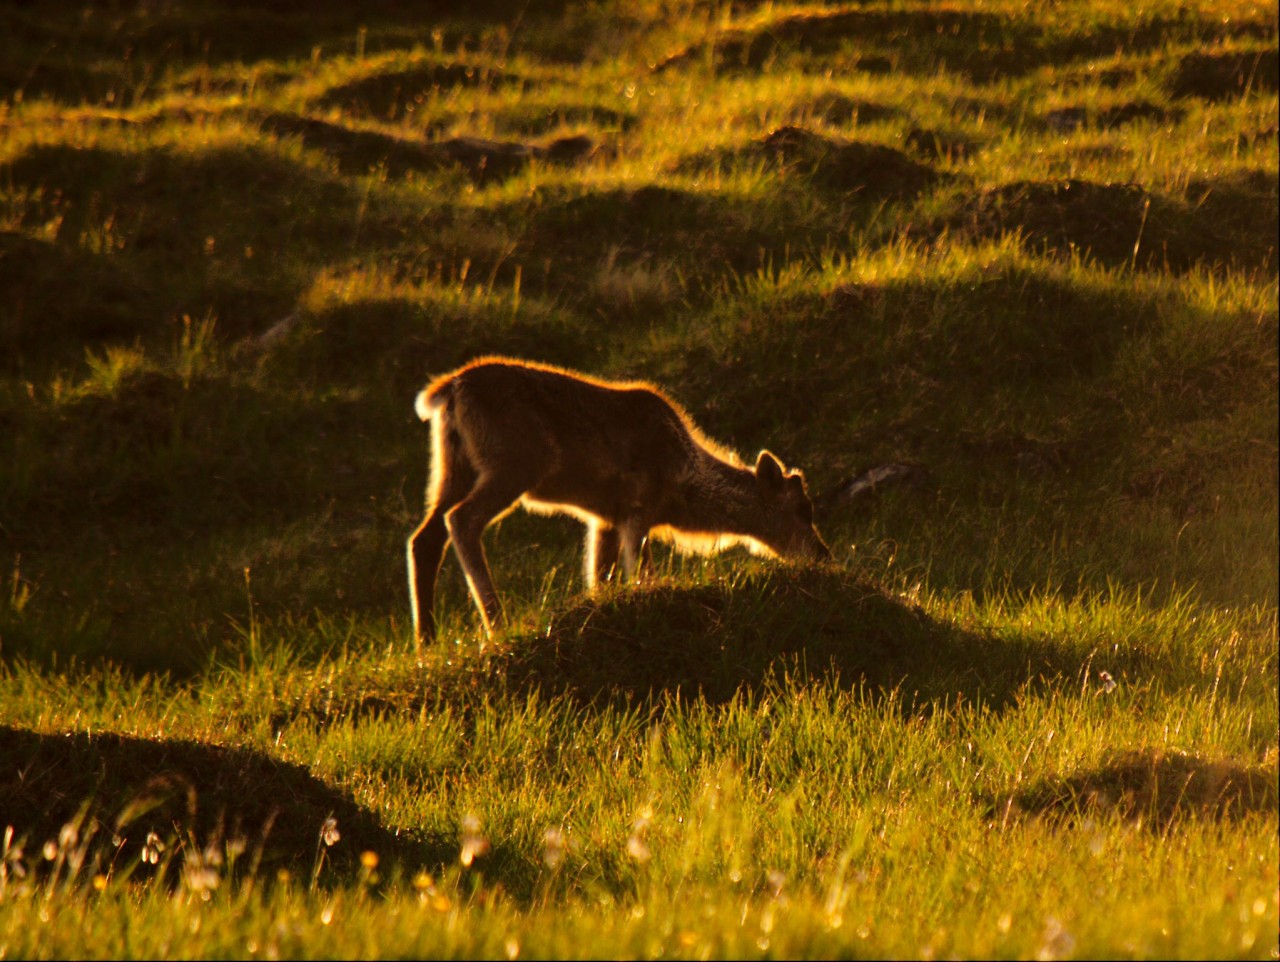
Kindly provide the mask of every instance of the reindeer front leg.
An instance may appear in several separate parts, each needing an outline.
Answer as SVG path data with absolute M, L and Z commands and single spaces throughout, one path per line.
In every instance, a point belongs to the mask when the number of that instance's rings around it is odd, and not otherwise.
M 633 580 L 639 572 L 651 566 L 651 553 L 648 536 L 649 525 L 634 519 L 629 519 L 619 526 L 620 546 L 620 558 L 624 577 L 629 582 Z

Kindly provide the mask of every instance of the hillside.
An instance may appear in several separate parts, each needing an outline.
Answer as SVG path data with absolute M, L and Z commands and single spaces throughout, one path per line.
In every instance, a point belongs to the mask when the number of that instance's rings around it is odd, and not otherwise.
M 657 0 L 628 3 L 66 3 L 0 5 L 0 756 L 0 956 L 77 955 L 834 956 L 1267 957 L 1277 950 L 1277 628 L 1279 535 L 1277 15 L 1272 5 L 1242 0 L 1149 3 L 908 0 L 774 4 Z M 409 626 L 403 540 L 421 519 L 429 442 L 412 400 L 427 379 L 487 353 L 661 384 L 708 434 L 752 462 L 762 447 L 805 471 L 832 565 L 786 566 L 736 551 L 701 559 L 655 549 L 656 573 L 639 585 L 583 593 L 579 523 L 517 512 L 489 531 L 486 550 L 513 625 L 487 639 L 452 555 L 440 578 L 440 640 L 417 650 Z

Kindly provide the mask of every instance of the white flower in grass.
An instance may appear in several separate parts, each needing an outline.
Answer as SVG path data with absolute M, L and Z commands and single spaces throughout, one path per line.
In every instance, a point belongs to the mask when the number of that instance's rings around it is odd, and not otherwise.
M 474 814 L 469 814 L 464 817 L 462 825 L 463 832 L 459 860 L 464 867 L 470 867 L 476 858 L 483 855 L 489 851 L 490 845 L 489 839 L 482 834 L 482 826 L 480 821 Z
M 1118 685 L 1110 673 L 1105 670 L 1101 670 L 1098 672 L 1102 687 L 1104 693 L 1111 693 Z
M 650 860 L 652 856 L 652 852 L 644 838 L 638 833 L 634 833 L 628 838 L 626 849 L 629 856 L 639 863 L 643 864 Z
M 648 829 L 653 817 L 652 807 L 646 803 L 639 811 L 633 823 L 632 832 L 628 839 L 626 847 L 627 852 L 633 859 L 642 864 L 650 860 L 652 853 L 646 839 Z
M 564 833 L 560 828 L 550 827 L 544 833 L 543 840 L 544 844 L 543 861 L 548 868 L 553 870 L 557 868 L 563 863 L 566 849 L 566 838 Z
M 775 899 L 780 896 L 786 880 L 785 873 L 775 869 L 770 869 L 767 874 L 767 881 L 771 894 Z
M 1050 915 L 1046 920 L 1040 943 L 1034 957 L 1041 962 L 1047 962 L 1068 957 L 1073 954 L 1075 947 L 1075 939 L 1059 919 Z
M 219 887 L 221 879 L 217 871 L 204 865 L 198 857 L 188 861 L 184 868 L 183 875 L 184 883 L 192 892 L 200 895 L 203 900 L 210 900 L 212 891 Z
M 323 822 L 320 834 L 322 840 L 325 846 L 331 847 L 338 842 L 341 838 L 336 818 L 330 817 Z

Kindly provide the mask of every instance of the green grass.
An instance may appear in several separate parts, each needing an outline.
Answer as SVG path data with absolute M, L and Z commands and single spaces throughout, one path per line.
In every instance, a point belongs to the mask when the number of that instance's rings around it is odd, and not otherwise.
M 0 933 L 0 957 L 1276 957 L 1280 922 L 1278 616 L 1277 17 L 1261 2 L 890 3 L 726 5 L 687 3 L 434 4 L 409 16 L 397 5 L 0 4 Z M 516 514 L 489 532 L 489 556 L 513 627 L 486 639 L 453 559 L 441 573 L 439 642 L 416 651 L 409 634 L 402 543 L 420 518 L 428 447 L 411 399 L 428 377 L 494 351 L 665 385 L 711 436 L 749 455 L 769 446 L 822 494 L 869 466 L 910 462 L 923 480 L 856 501 L 822 500 L 818 523 L 836 558 L 828 568 L 788 568 L 735 553 L 705 560 L 658 553 L 654 579 L 583 595 L 576 523 Z M 456 137 L 508 143 L 481 164 Z

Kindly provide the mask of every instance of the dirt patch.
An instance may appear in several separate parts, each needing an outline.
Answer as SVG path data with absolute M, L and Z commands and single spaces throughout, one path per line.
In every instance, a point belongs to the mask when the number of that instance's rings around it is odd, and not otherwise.
M 992 238 L 1017 231 L 1032 249 L 1065 255 L 1083 251 L 1106 265 L 1184 271 L 1197 264 L 1220 264 L 1273 270 L 1276 263 L 1275 218 L 1275 185 L 1273 180 L 1232 178 L 1229 182 L 1200 185 L 1202 200 L 1194 205 L 1146 191 L 1135 184 L 1099 184 L 1081 180 L 1021 181 L 985 190 L 962 199 L 954 212 L 925 225 L 920 232 L 928 237 L 947 229 L 977 238 Z
M 1221 100 L 1240 96 L 1250 91 L 1274 94 L 1280 86 L 1280 53 L 1274 48 L 1270 50 L 1188 54 L 1181 59 L 1169 83 L 1169 94 L 1175 98 L 1198 97 L 1210 100 Z
M 1114 815 L 1140 822 L 1158 831 L 1183 818 L 1236 819 L 1253 812 L 1274 813 L 1278 807 L 1277 776 L 1274 752 L 1263 766 L 1246 766 L 1227 760 L 1216 760 L 1175 752 L 1126 752 L 1104 766 L 1065 778 L 1036 785 L 993 806 L 997 815 L 1026 813 L 1055 820 L 1074 821 L 1081 818 Z
M 912 159 L 902 152 L 883 145 L 824 137 L 799 127 L 787 126 L 775 130 L 753 146 L 756 153 L 782 168 L 796 170 L 821 186 L 877 198 L 914 196 L 934 184 L 941 176 L 931 167 Z

